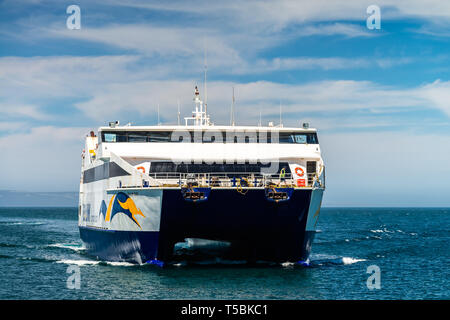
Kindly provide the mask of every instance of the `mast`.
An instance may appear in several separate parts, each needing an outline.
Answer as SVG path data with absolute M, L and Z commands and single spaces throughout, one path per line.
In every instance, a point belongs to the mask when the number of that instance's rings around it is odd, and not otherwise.
M 205 109 L 205 113 L 207 113 L 207 53 L 206 40 L 204 40 L 204 91 L 205 103 L 204 101 Z
M 206 112 L 203 108 L 203 102 L 200 98 L 199 91 L 197 86 L 195 86 L 194 95 L 195 110 L 192 112 L 192 116 L 191 117 L 187 117 L 183 118 L 185 119 L 186 127 L 188 124 L 188 120 L 192 120 L 194 125 L 197 126 L 207 126 L 212 125 L 210 121 L 210 119 Z
M 259 127 L 263 126 L 262 125 L 262 119 L 261 108 L 259 108 Z
M 179 126 L 180 124 L 180 102 L 178 98 L 177 103 L 178 107 L 177 120 L 178 120 L 177 122 Z
M 160 124 L 160 106 L 158 102 L 157 108 L 158 122 L 157 122 L 159 126 Z
M 279 122 L 280 120 L 279 124 L 279 127 L 283 127 L 282 120 L 282 111 L 281 100 L 279 106 L 279 111 L 280 115 L 278 116 L 280 117 Z
M 234 87 L 232 87 L 232 103 L 231 114 L 230 125 L 234 126 L 235 125 L 234 112 L 235 104 Z

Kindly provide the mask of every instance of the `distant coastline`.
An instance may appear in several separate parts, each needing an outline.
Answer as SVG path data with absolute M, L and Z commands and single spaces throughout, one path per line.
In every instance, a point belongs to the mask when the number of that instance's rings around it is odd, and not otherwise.
M 78 207 L 78 199 L 79 195 L 78 191 L 70 192 L 36 192 L 24 191 L 0 190 L 0 207 L 71 207 L 75 208 Z M 386 203 L 383 205 L 370 203 L 364 205 L 359 203 L 349 204 L 350 203 L 341 204 L 336 201 L 330 201 L 327 203 L 322 205 L 323 208 L 449 208 L 449 206 L 444 203 L 440 203 L 436 205 L 419 205 L 416 203 L 412 203 L 409 205 L 405 203 L 396 204 L 390 203 Z
M 78 192 L 32 192 L 20 191 L 4 190 L 0 190 L 0 207 L 78 207 Z

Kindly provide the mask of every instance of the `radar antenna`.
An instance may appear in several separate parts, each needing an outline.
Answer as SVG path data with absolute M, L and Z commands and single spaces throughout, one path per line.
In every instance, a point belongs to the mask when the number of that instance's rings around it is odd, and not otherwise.
M 188 125 L 188 120 L 192 120 L 194 125 L 197 126 L 207 126 L 212 125 L 209 117 L 206 113 L 203 108 L 204 105 L 202 100 L 200 100 L 200 96 L 199 91 L 197 86 L 195 86 L 194 95 L 195 110 L 192 112 L 192 116 L 190 117 L 184 117 L 186 126 Z

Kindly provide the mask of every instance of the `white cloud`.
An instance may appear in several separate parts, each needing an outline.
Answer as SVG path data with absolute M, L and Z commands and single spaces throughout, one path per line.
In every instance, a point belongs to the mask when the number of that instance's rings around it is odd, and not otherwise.
M 443 111 L 450 116 L 450 81 L 443 81 L 437 80 L 430 84 L 424 85 L 420 90 L 418 94 L 426 100 L 430 101 L 430 103 Z
M 290 35 L 265 36 L 239 33 L 235 34 L 217 30 L 216 31 L 198 28 L 172 27 L 161 27 L 149 25 L 113 25 L 97 28 L 86 28 L 76 31 L 59 28 L 41 30 L 40 35 L 53 36 L 95 42 L 132 51 L 142 55 L 148 59 L 153 58 L 153 64 L 158 67 L 152 73 L 160 74 L 173 75 L 182 70 L 187 73 L 201 73 L 204 63 L 204 53 L 206 47 L 208 65 L 216 72 L 223 74 L 260 74 L 283 70 L 321 69 L 326 70 L 365 68 L 376 66 L 384 68 L 410 63 L 412 58 L 352 58 L 330 57 L 300 57 L 264 59 L 254 59 L 259 50 L 272 47 L 302 35 L 309 35 L 324 34 L 329 35 L 342 34 L 350 37 L 359 36 L 373 36 L 374 34 L 355 26 L 343 24 L 312 26 L 301 28 Z
M 90 128 L 59 128 L 49 126 L 45 127 L 37 127 L 33 128 L 27 133 L 18 133 L 5 136 L 0 136 L 0 148 L 5 151 L 0 159 L 0 189 L 13 190 L 48 191 L 74 191 L 78 189 L 81 166 L 81 152 L 84 146 L 83 137 L 89 132 Z
M 412 109 L 421 110 L 436 109 L 448 113 L 448 90 L 449 82 L 437 82 L 407 89 L 379 85 L 368 81 L 324 81 L 302 84 L 285 84 L 262 81 L 243 83 L 212 81 L 208 83 L 208 109 L 216 123 L 229 123 L 232 87 L 235 87 L 236 105 L 236 116 L 239 124 L 257 124 L 260 110 L 264 120 L 277 122 L 280 101 L 282 105 L 283 118 L 285 125 L 297 125 L 300 120 L 317 120 L 329 129 L 356 128 L 383 126 L 395 123 L 389 121 L 366 123 L 368 117 L 357 117 L 358 112 L 375 113 L 405 112 L 405 118 Z M 125 117 L 132 111 L 145 116 L 156 115 L 158 102 L 163 122 L 174 123 L 176 119 L 176 104 L 179 99 L 183 105 L 182 114 L 187 116 L 192 109 L 192 89 L 196 83 L 191 81 L 171 80 L 161 81 L 155 80 L 107 85 L 92 91 L 93 98 L 75 105 L 86 114 L 100 121 Z M 338 112 L 354 112 L 356 117 L 351 120 L 344 119 L 346 125 L 342 125 L 341 117 Z M 322 112 L 323 118 L 305 118 L 304 113 Z M 203 89 L 200 84 L 201 96 Z
M 4 132 L 8 132 L 20 130 L 26 128 L 26 122 L 21 122 L 1 121 L 0 124 L 0 133 Z
M 220 21 L 240 27 L 250 25 L 265 31 L 269 29 L 280 30 L 291 24 L 305 24 L 313 22 L 348 21 L 359 21 L 364 23 L 368 15 L 365 11 L 369 5 L 376 4 L 381 8 L 382 19 L 397 19 L 413 17 L 434 21 L 438 19 L 445 19 L 450 17 L 450 3 L 439 0 L 424 1 L 420 0 L 380 0 L 375 3 L 356 0 L 341 1 L 337 0 L 318 0 L 314 1 L 304 0 L 283 0 L 265 1 L 251 0 L 243 2 L 238 0 L 212 2 L 207 0 L 199 1 L 187 1 L 183 0 L 166 2 L 137 0 L 124 2 L 116 0 L 109 1 L 109 3 L 117 5 L 160 11 L 171 11 L 195 14 L 203 18 L 207 17 L 211 20 L 217 20 L 219 16 L 228 18 Z
M 108 56 L 86 57 L 57 57 L 4 57 L 0 58 L 0 86 L 2 90 L 0 93 L 0 98 L 17 101 L 38 97 L 55 98 L 67 97 L 83 95 L 86 89 L 97 84 L 106 79 L 110 82 L 121 81 L 120 76 L 126 71 L 129 80 L 138 79 L 143 74 L 138 71 L 127 69 L 131 62 L 135 62 L 139 59 L 134 56 Z
M 236 65 L 244 62 L 230 37 L 226 32 L 207 28 L 181 27 L 164 27 L 147 24 L 131 24 L 127 25 L 109 25 L 101 27 L 86 27 L 75 32 L 56 26 L 46 29 L 39 29 L 42 36 L 81 40 L 105 44 L 110 46 L 128 50 L 150 57 L 172 62 L 178 60 L 177 67 L 191 69 L 196 68 L 201 69 L 203 65 L 205 46 L 207 50 L 208 62 L 212 65 L 223 67 Z M 266 41 L 266 46 L 274 41 Z
M 170 11 L 178 13 L 184 13 L 188 16 L 195 16 L 210 27 L 215 25 L 216 20 L 229 32 L 235 31 L 250 34 L 255 38 L 265 37 L 271 41 L 283 41 L 297 37 L 317 35 L 342 35 L 346 37 L 371 37 L 386 34 L 383 21 L 397 21 L 403 19 L 418 19 L 423 25 L 411 31 L 439 37 L 450 37 L 450 2 L 439 0 L 380 0 L 375 3 L 356 0 L 341 1 L 337 0 L 299 0 L 295 1 L 289 0 L 259 1 L 255 0 L 245 1 L 234 0 L 215 2 L 206 0 L 200 1 L 187 1 L 183 0 L 166 2 L 137 0 L 124 2 L 116 0 L 110 0 L 110 4 L 164 12 Z M 369 15 L 366 11 L 368 6 L 373 4 L 377 4 L 381 8 L 382 33 L 370 31 L 365 28 L 365 22 Z
M 42 120 L 49 119 L 51 115 L 48 115 L 39 110 L 38 106 L 10 103 L 4 102 L 0 104 L 0 116 L 5 117 L 19 118 L 21 119 L 25 118 L 29 118 L 37 120 Z
M 191 110 L 193 89 L 195 81 L 177 78 L 182 72 L 175 73 L 173 80 L 159 80 L 170 71 L 160 71 L 156 75 L 151 72 L 151 66 L 142 67 L 142 62 L 138 56 L 105 56 L 103 57 L 44 57 L 22 58 L 10 57 L 0 58 L 0 85 L 3 89 L 0 98 L 4 100 L 14 97 L 15 101 L 0 104 L 0 114 L 44 119 L 48 116 L 39 107 L 39 101 L 44 103 L 53 99 L 73 99 L 73 104 L 89 117 L 102 121 L 136 112 L 142 115 L 151 115 L 156 113 L 156 105 L 160 104 L 162 117 L 168 119 L 176 119 L 176 105 L 178 98 L 183 106 L 183 113 L 188 114 Z M 229 109 L 231 101 L 231 87 L 235 86 L 237 116 L 246 121 L 256 124 L 260 109 L 263 115 L 278 113 L 278 104 L 282 103 L 283 113 L 294 115 L 314 111 L 330 112 L 412 107 L 427 109 L 438 109 L 450 114 L 448 103 L 449 82 L 438 81 L 411 88 L 397 88 L 393 86 L 384 86 L 368 81 L 338 80 L 331 80 L 297 84 L 287 84 L 265 81 L 241 83 L 222 81 L 208 81 L 208 105 L 213 117 L 218 122 L 227 123 L 229 118 Z M 338 68 L 340 64 L 352 64 L 364 67 L 367 63 L 364 59 L 352 61 L 338 58 L 324 59 L 320 58 L 300 59 L 260 60 L 255 62 L 259 69 L 269 69 L 306 68 L 311 64 L 323 68 Z M 203 86 L 201 72 L 198 77 L 201 92 Z
M 320 35 L 324 36 L 341 35 L 352 38 L 355 37 L 372 37 L 379 36 L 379 33 L 375 33 L 370 31 L 364 26 L 347 23 L 326 23 L 328 24 L 321 23 L 323 24 L 311 25 L 307 25 L 299 28 L 299 29 L 296 33 L 297 36 L 309 36 Z
M 323 58 L 311 57 L 296 57 L 294 58 L 275 58 L 270 60 L 264 59 L 259 59 L 251 63 L 236 66 L 228 71 L 232 73 L 237 74 L 259 74 L 270 73 L 276 71 L 315 70 L 313 69 L 332 70 L 343 70 L 367 68 L 372 68 L 375 66 L 382 68 L 388 68 L 393 66 L 407 64 L 412 62 L 413 58 L 381 58 L 377 59 L 361 58 L 352 58 L 330 57 Z

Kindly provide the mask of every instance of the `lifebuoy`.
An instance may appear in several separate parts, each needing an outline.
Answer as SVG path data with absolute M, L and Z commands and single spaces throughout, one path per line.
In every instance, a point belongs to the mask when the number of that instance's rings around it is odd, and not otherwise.
M 142 166 L 138 167 L 137 166 L 137 170 L 141 170 L 143 174 L 144 172 L 145 174 L 145 168 Z
M 295 172 L 299 177 L 303 177 L 304 175 L 304 170 L 302 168 L 298 167 L 296 169 L 295 167 Z

